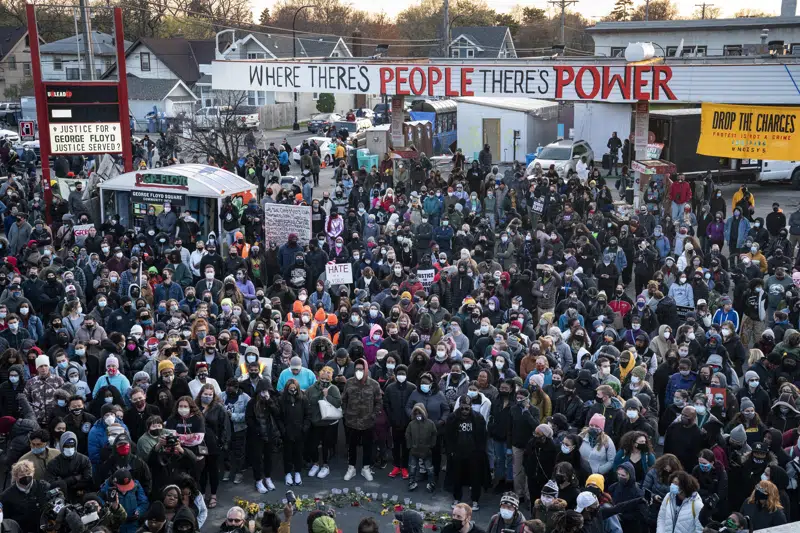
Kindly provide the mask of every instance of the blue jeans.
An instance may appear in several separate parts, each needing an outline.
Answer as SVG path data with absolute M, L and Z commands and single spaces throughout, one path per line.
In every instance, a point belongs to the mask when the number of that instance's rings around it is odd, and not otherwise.
M 672 220 L 676 222 L 683 213 L 685 204 L 679 204 L 673 201 L 671 205 L 671 210 Z
M 494 472 L 494 476 L 495 480 L 505 480 L 509 481 L 513 480 L 513 463 L 511 454 L 506 455 L 511 448 L 507 448 L 506 443 L 496 441 L 490 438 L 490 462 Z

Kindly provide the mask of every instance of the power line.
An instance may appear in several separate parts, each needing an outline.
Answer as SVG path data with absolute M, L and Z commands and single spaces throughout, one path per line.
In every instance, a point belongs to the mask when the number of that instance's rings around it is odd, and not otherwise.
M 565 19 L 566 7 L 569 5 L 573 5 L 578 3 L 578 0 L 551 0 L 547 3 L 557 6 L 560 6 L 561 12 L 561 44 L 565 43 Z
M 208 13 L 204 13 L 181 9 L 182 13 L 202 18 L 191 21 L 217 28 L 230 29 L 268 34 L 274 33 L 286 34 L 292 30 L 281 27 L 227 19 L 225 23 L 216 22 Z M 360 37 L 360 41 L 373 41 L 377 43 L 429 43 L 433 45 L 439 44 L 442 39 L 437 38 L 429 39 L 388 39 L 365 37 Z M 352 35 L 343 36 L 331 33 L 323 33 L 301 30 L 296 30 L 296 33 L 301 34 L 351 39 Z M 149 11 L 142 6 L 127 5 L 121 2 L 119 7 L 145 12 Z M 152 0 L 142 0 L 138 3 L 164 9 L 164 5 Z M 47 4 L 43 3 L 36 5 L 60 8 L 78 8 L 78 6 Z M 92 9 L 109 9 L 104 6 L 93 6 Z M 254 28 L 264 29 L 273 31 L 254 31 Z
M 706 11 L 707 7 L 714 7 L 714 4 L 709 4 L 705 2 L 701 3 L 703 4 L 695 4 L 695 7 L 697 7 L 701 8 L 701 19 L 705 19 L 706 17 Z

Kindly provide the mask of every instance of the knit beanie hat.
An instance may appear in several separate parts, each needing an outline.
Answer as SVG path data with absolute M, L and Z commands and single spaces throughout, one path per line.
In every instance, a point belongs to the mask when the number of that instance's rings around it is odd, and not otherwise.
M 551 496 L 557 498 L 559 494 L 559 489 L 558 485 L 555 481 L 551 479 L 543 486 L 541 490 L 541 494 Z
M 547 424 L 541 424 L 536 427 L 535 431 L 537 431 L 548 438 L 552 438 L 553 436 L 553 431 L 551 427 Z

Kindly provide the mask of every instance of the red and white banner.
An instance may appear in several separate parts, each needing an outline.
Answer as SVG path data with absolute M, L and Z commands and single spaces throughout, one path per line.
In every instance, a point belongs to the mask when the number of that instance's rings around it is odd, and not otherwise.
M 764 104 L 800 104 L 800 65 L 775 63 L 757 64 L 712 64 L 672 63 L 648 65 L 630 65 L 617 62 L 572 62 L 556 63 L 537 61 L 497 64 L 472 63 L 456 65 L 447 62 L 391 63 L 290 62 L 249 60 L 245 61 L 226 60 L 212 62 L 212 90 L 255 90 L 285 92 L 317 92 L 444 97 L 486 96 L 495 97 L 528 97 L 544 99 L 612 102 L 632 102 L 646 100 L 653 102 L 696 103 L 710 102 Z

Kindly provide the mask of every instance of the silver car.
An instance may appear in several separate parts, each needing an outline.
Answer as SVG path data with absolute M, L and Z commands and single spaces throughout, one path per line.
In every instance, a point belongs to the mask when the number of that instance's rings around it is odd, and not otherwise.
M 555 165 L 555 169 L 559 176 L 564 177 L 568 175 L 570 170 L 576 171 L 576 166 L 581 157 L 586 156 L 587 160 L 587 165 L 591 167 L 594 160 L 594 153 L 587 141 L 580 140 L 563 139 L 547 145 L 543 148 L 541 153 L 529 164 L 526 171 L 528 175 L 533 174 L 536 165 L 539 164 L 545 174 L 551 165 Z

